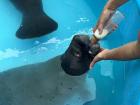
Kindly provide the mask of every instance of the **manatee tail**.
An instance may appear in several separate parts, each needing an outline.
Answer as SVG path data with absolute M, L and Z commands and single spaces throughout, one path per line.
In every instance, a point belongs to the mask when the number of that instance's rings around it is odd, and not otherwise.
M 17 9 L 21 12 L 22 12 L 23 16 L 22 22 L 17 32 L 16 31 L 16 36 L 19 38 L 23 39 L 32 38 L 43 36 L 43 35 L 48 34 L 56 30 L 58 26 L 58 24 L 52 19 L 44 13 L 43 9 L 42 0 L 11 0 L 11 1 Z

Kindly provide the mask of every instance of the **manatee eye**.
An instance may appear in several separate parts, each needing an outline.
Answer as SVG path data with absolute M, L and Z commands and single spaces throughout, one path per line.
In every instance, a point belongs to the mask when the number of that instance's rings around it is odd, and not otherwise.
M 75 53 L 74 51 L 74 56 L 79 57 L 82 55 L 80 53 L 76 51 Z
M 81 53 L 78 47 L 76 46 L 72 46 L 72 50 L 71 50 L 73 55 L 76 57 L 81 57 Z

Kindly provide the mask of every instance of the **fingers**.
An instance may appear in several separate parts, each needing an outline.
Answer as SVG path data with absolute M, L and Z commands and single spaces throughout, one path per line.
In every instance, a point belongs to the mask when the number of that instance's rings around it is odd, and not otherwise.
M 92 62 L 90 63 L 89 68 L 92 69 L 92 68 L 96 62 L 100 61 L 104 59 L 104 55 L 106 51 L 109 51 L 106 49 L 101 48 L 100 54 L 99 52 L 94 58 Z
M 99 34 L 102 34 L 103 30 L 103 24 L 99 24 L 98 28 L 99 32 Z
M 115 31 L 118 27 L 118 25 L 117 24 L 113 24 L 112 28 L 113 30 L 111 31 Z
M 114 31 L 118 28 L 118 25 L 116 24 L 112 24 L 112 29 L 108 34 L 112 33 Z
M 98 21 L 96 26 L 93 28 L 93 32 L 94 32 L 98 29 L 99 21 Z
M 114 11 L 108 10 L 110 9 L 107 9 L 103 10 L 103 11 L 96 26 L 93 31 L 94 32 L 98 29 L 99 30 L 99 34 L 102 34 L 103 30 L 103 29 L 108 22 L 112 15 L 113 15 Z M 118 27 L 114 25 L 114 30 Z
M 100 24 L 96 26 L 93 30 L 94 34 L 97 29 L 98 29 L 100 35 L 103 31 L 103 24 Z
M 98 27 L 98 24 L 93 30 L 94 34 L 97 29 Z
M 103 48 L 100 48 L 100 52 L 101 52 L 106 49 Z
M 92 69 L 92 68 L 96 62 L 97 62 L 101 60 L 99 56 L 98 58 L 98 55 L 96 56 L 95 57 L 91 63 L 90 62 L 89 68 Z
M 93 60 L 90 64 L 89 68 L 92 69 L 92 68 L 96 62 L 96 59 L 93 59 Z

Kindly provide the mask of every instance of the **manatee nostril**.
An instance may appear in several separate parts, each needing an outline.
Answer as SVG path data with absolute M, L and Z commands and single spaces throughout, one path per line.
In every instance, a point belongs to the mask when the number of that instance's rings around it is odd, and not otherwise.
M 89 55 L 90 53 L 93 57 L 94 56 L 98 54 L 99 51 L 100 53 L 100 49 L 101 49 L 99 44 L 95 44 L 91 46 L 89 50 Z

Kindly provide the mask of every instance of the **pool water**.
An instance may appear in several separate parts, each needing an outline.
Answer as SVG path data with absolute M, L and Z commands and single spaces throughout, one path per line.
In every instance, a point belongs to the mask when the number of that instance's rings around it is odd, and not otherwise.
M 72 38 L 76 34 L 83 33 L 92 36 L 92 28 L 96 23 L 98 19 L 103 7 L 107 1 L 107 0 L 64 0 L 42 0 L 43 2 L 44 11 L 55 20 L 57 21 L 59 25 L 58 30 L 48 35 L 38 38 L 23 40 L 16 38 L 15 33 L 20 25 L 22 16 L 20 12 L 16 10 L 9 0 L 0 0 L 0 32 L 1 36 L 0 41 L 0 72 L 6 71 L 11 68 L 18 67 L 23 65 L 32 64 L 48 60 L 56 56 L 61 54 L 65 51 L 69 44 Z M 129 61 L 121 62 L 123 61 L 112 61 L 102 61 L 96 64 L 94 68 L 87 74 L 88 78 L 93 79 L 96 85 L 96 91 L 93 87 L 96 96 L 93 100 L 88 100 L 88 102 L 84 102 L 84 105 L 140 105 L 140 78 L 139 80 L 140 74 L 140 65 L 139 60 Z M 133 41 L 137 39 L 137 35 L 140 28 L 140 10 L 136 2 L 132 0 L 125 5 L 119 9 L 125 16 L 124 21 L 120 25 L 118 29 L 109 36 L 100 42 L 101 46 L 109 49 L 113 48 L 118 47 L 127 43 Z M 72 103 L 67 105 L 73 105 Z
M 140 0 L 137 0 L 138 7 L 140 8 Z

